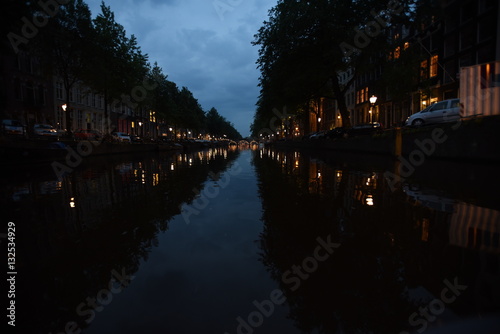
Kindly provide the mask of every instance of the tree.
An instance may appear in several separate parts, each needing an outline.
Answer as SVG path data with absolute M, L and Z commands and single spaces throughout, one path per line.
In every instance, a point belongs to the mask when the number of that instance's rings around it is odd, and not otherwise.
M 195 99 L 191 91 L 186 87 L 182 87 L 178 95 L 177 102 L 179 109 L 179 124 L 182 126 L 196 131 L 200 131 L 204 127 L 205 119 L 205 114 L 202 109 L 197 99 Z
M 92 88 L 104 95 L 104 108 L 105 126 L 106 132 L 109 132 L 109 118 L 108 103 L 114 99 L 120 99 L 121 95 L 131 92 L 134 87 L 142 84 L 143 80 L 148 72 L 147 63 L 148 56 L 143 54 L 134 35 L 128 38 L 125 29 L 115 21 L 114 13 L 102 1 L 101 8 L 101 12 L 93 21 L 94 30 L 93 47 L 93 63 L 89 70 L 87 80 Z
M 65 114 L 67 131 L 70 135 L 72 133 L 71 124 L 70 92 L 76 83 L 84 78 L 89 65 L 89 41 L 92 36 L 91 14 L 87 5 L 81 0 L 73 0 L 60 7 L 57 15 L 51 19 L 48 25 L 45 29 L 41 29 L 40 38 L 36 41 L 35 46 L 36 52 L 47 70 L 46 74 L 50 75 L 55 74 L 61 79 L 64 87 L 66 103 L 66 109 Z
M 240 133 L 235 129 L 233 124 L 228 121 L 222 116 L 218 112 L 213 106 L 206 114 L 206 128 L 209 134 L 216 137 L 225 137 L 236 140 L 240 140 L 242 137 Z
M 148 99 L 146 101 L 152 109 L 156 111 L 159 118 L 172 124 L 178 124 L 178 119 L 179 109 L 176 102 L 176 98 L 179 93 L 178 87 L 175 83 L 168 80 L 168 75 L 164 75 L 162 68 L 155 62 L 148 75 L 150 81 L 154 83 L 155 89 L 148 95 Z
M 365 65 L 371 65 L 370 58 L 380 55 L 386 43 L 386 32 L 390 19 L 403 13 L 403 7 L 408 5 L 398 2 L 402 8 L 394 8 L 383 2 L 373 0 L 365 1 L 343 0 L 321 0 L 315 1 L 299 0 L 295 1 L 279 0 L 277 5 L 269 11 L 269 18 L 256 34 L 253 44 L 260 46 L 257 64 L 261 72 L 260 82 L 261 94 L 264 89 L 268 92 L 261 95 L 260 108 L 264 105 L 287 106 L 293 109 L 299 106 L 307 106 L 309 100 L 324 97 L 336 98 L 344 126 L 350 127 L 349 115 L 345 101 L 345 94 L 351 84 L 342 85 L 338 73 L 350 69 L 362 70 Z M 265 112 L 270 117 L 270 109 Z

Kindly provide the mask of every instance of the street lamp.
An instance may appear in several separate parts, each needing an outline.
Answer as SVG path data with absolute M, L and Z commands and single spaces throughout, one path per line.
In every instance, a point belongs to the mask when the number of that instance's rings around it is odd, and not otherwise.
M 370 124 L 372 121 L 373 114 L 372 110 L 377 100 L 377 97 L 374 95 L 372 95 L 369 99 L 371 106 L 370 111 L 369 109 L 370 117 Z

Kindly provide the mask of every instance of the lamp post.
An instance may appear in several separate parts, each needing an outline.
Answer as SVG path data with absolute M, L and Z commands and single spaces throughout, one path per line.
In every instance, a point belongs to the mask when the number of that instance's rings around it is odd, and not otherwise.
M 61 107 L 64 113 L 64 117 L 66 121 L 66 131 L 69 135 L 71 132 L 71 119 L 68 108 L 68 106 L 66 103 L 61 106 Z
M 374 95 L 372 95 L 369 99 L 371 106 L 371 107 L 369 111 L 370 115 L 370 123 L 372 123 L 373 113 L 373 108 L 377 100 L 377 97 Z
M 317 120 L 318 122 L 317 130 L 320 131 L 321 129 L 321 122 L 322 118 L 320 117 L 319 116 Z

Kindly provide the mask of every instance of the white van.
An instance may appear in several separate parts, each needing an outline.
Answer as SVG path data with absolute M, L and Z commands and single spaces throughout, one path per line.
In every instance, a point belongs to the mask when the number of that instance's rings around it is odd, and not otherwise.
M 417 127 L 426 124 L 432 124 L 441 123 L 452 122 L 456 121 L 460 119 L 460 103 L 459 99 L 449 99 L 451 100 L 446 100 L 435 103 L 421 111 L 414 114 L 407 118 L 405 125 L 408 126 L 413 126 Z

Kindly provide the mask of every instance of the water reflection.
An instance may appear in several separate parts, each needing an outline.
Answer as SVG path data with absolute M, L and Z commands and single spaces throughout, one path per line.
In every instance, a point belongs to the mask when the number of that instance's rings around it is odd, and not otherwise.
M 259 180 L 259 189 L 263 207 L 264 229 L 260 239 L 263 262 L 286 295 L 296 327 L 305 332 L 335 333 L 342 332 L 398 333 L 403 330 L 420 332 L 428 328 L 455 322 L 460 318 L 481 317 L 500 311 L 500 244 L 500 204 L 490 197 L 496 190 L 491 181 L 492 174 L 474 173 L 474 168 L 462 168 L 459 179 L 453 173 L 442 173 L 436 168 L 407 180 L 398 189 L 392 189 L 384 175 L 386 168 L 391 168 L 391 161 L 379 163 L 373 161 L 363 164 L 359 157 L 350 162 L 348 157 L 323 157 L 319 159 L 300 152 L 282 152 L 264 148 L 255 155 L 254 162 Z M 319 237 L 341 245 L 326 261 L 302 274 L 297 265 L 306 264 L 317 244 Z M 441 302 L 443 291 L 452 283 L 465 288 L 459 291 L 452 303 Z M 291 289 L 289 273 L 292 269 L 300 281 L 299 289 Z M 489 180 L 489 187 L 478 187 L 478 179 Z M 460 169 L 460 165 L 444 164 L 452 169 Z M 436 189 L 427 185 L 435 183 Z M 428 314 L 422 313 L 426 306 Z
M 77 328 L 85 329 L 93 319 L 92 303 L 96 305 L 108 305 L 114 294 L 122 288 L 119 278 L 135 275 L 141 261 L 147 260 L 152 249 L 157 246 L 159 233 L 168 229 L 169 219 L 178 214 L 183 203 L 190 203 L 196 196 L 192 189 L 203 189 L 209 173 L 218 174 L 229 168 L 240 153 L 235 150 L 215 148 L 203 151 L 178 154 L 153 155 L 142 157 L 95 158 L 58 182 L 49 165 L 33 169 L 4 171 L 0 180 L 0 193 L 2 205 L 2 221 L 17 221 L 17 268 L 19 273 L 17 285 L 18 323 L 25 333 L 58 333 Z

